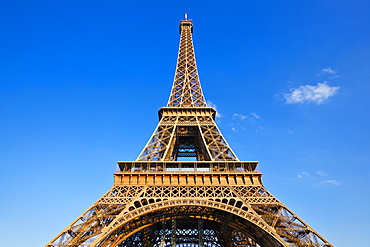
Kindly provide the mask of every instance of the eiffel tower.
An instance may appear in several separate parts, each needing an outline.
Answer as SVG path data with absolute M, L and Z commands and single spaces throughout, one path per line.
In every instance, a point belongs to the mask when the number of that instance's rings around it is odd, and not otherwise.
M 240 161 L 222 135 L 215 122 L 216 110 L 206 104 L 199 80 L 192 39 L 193 23 L 185 16 L 185 20 L 180 20 L 180 44 L 175 75 L 171 93 L 167 105 L 158 111 L 159 123 L 143 150 L 135 161 L 117 161 L 119 170 L 114 173 L 114 183 L 111 189 L 45 246 L 62 247 L 63 246 L 116 247 L 146 246 L 161 247 L 169 246 L 174 247 L 222 247 L 241 246 L 245 247 L 312 246 L 333 246 L 315 231 L 268 191 L 262 184 L 262 173 L 256 170 L 258 161 Z

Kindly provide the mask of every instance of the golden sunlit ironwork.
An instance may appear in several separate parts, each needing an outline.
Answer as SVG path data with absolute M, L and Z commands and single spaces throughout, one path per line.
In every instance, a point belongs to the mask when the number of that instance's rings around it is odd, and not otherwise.
M 258 161 L 240 161 L 225 140 L 215 122 L 216 110 L 207 106 L 200 84 L 192 40 L 193 24 L 187 17 L 180 22 L 181 39 L 174 81 L 167 106 L 159 109 L 159 123 L 143 150 L 135 161 L 118 161 L 119 170 L 114 173 L 114 184 L 109 191 L 51 241 L 46 246 L 60 247 L 68 246 L 105 247 L 142 246 L 223 247 L 239 246 L 244 247 L 312 246 L 316 247 L 333 246 L 328 242 L 270 193 L 266 190 L 261 181 L 262 173 L 256 170 Z

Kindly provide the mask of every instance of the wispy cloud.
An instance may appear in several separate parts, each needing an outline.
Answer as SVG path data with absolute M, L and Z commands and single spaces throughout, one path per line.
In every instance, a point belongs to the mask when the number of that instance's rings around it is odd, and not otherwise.
M 253 112 L 245 115 L 239 113 L 235 113 L 232 115 L 233 123 L 228 126 L 232 126 L 232 128 L 231 129 L 236 132 L 242 130 L 246 130 L 245 125 L 251 125 L 255 126 L 256 125 L 256 121 L 260 118 L 260 116 Z M 261 125 L 259 128 L 260 130 L 264 128 Z
M 337 72 L 332 69 L 329 67 L 327 68 L 323 68 L 320 74 L 333 74 L 333 75 L 337 73 Z
M 293 89 L 292 88 L 290 93 L 284 94 L 284 98 L 285 98 L 287 104 L 302 103 L 308 103 L 312 102 L 318 104 L 318 105 L 323 103 L 329 98 L 338 93 L 339 87 L 332 87 L 327 84 L 327 82 L 322 82 L 324 83 L 319 83 L 315 86 L 310 85 L 306 85 L 298 87 L 298 88 Z
M 215 109 L 216 111 L 216 117 L 221 118 L 222 116 L 222 114 L 217 111 L 217 107 L 216 104 L 212 103 L 211 101 L 207 101 L 207 105 Z
M 317 174 L 321 176 L 326 176 L 328 175 L 324 172 L 320 170 L 315 172 L 317 173 Z
M 301 174 L 298 174 L 297 177 L 300 178 L 308 177 L 311 175 L 307 172 L 301 172 Z
M 326 185 L 340 185 L 340 184 L 337 180 L 333 179 L 329 179 L 323 180 L 323 177 L 329 176 L 323 171 L 319 170 L 311 173 L 304 171 L 297 175 L 297 178 L 301 180 L 302 181 L 311 181 L 313 186 Z
M 243 120 L 247 119 L 252 120 L 258 119 L 260 118 L 257 114 L 252 112 L 253 113 L 251 113 L 248 115 L 244 115 L 236 113 L 233 114 L 233 119 L 238 119 Z
M 260 117 L 255 113 L 251 113 L 251 114 L 254 118 L 259 119 Z
M 328 180 L 320 182 L 320 184 L 324 184 L 337 185 L 337 186 L 341 184 L 336 180 Z
M 249 116 L 245 115 L 239 114 L 238 113 L 234 113 L 233 115 L 233 119 L 238 118 L 238 119 L 243 120 L 247 118 Z
M 236 123 L 234 124 L 230 124 L 227 126 L 231 126 L 231 130 L 235 132 L 237 132 L 241 130 L 244 131 L 242 130 L 246 130 L 245 126 L 244 128 L 240 123 Z

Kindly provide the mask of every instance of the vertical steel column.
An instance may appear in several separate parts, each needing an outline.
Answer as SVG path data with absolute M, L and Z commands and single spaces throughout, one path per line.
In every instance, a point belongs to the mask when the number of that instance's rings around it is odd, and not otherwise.
M 161 247 L 165 247 L 166 245 L 166 220 L 162 221 L 162 227 L 161 242 Z
M 199 247 L 204 247 L 203 236 L 203 219 L 198 219 L 198 235 L 199 243 Z
M 176 247 L 176 232 L 177 224 L 176 219 L 172 219 L 172 230 L 171 245 L 172 247 Z

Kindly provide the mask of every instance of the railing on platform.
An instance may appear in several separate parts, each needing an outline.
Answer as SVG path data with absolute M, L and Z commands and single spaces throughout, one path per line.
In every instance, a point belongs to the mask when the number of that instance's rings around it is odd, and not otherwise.
M 167 172 L 231 172 L 248 172 L 255 171 L 258 165 L 258 161 L 118 161 L 118 171 L 127 172 Z

